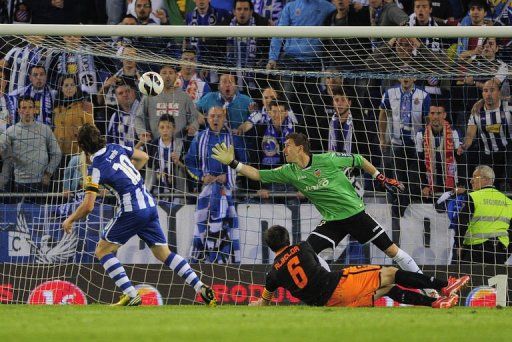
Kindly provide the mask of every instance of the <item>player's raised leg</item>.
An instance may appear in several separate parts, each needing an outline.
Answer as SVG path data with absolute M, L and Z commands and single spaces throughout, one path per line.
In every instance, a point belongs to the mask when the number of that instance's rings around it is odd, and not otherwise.
M 209 287 L 203 283 L 201 281 L 190 265 L 184 258 L 170 250 L 167 245 L 155 245 L 150 248 L 157 259 L 158 259 L 184 279 L 187 284 L 193 287 L 196 292 L 199 293 L 207 305 L 212 306 L 216 306 L 216 300 L 214 291 Z
M 394 267 L 384 267 L 381 271 L 381 287 L 376 294 L 376 298 L 386 295 L 398 302 L 406 304 L 415 305 L 430 306 L 434 308 L 450 308 L 458 303 L 458 297 L 457 293 L 469 280 L 469 276 L 464 276 L 455 281 L 447 281 L 438 279 L 434 277 L 429 277 L 423 274 L 401 270 Z M 423 294 L 405 289 L 405 288 L 414 289 L 423 289 L 427 288 L 434 289 L 446 295 L 436 299 Z
M 100 239 L 96 248 L 95 254 L 109 276 L 122 291 L 124 295 L 121 298 L 117 303 L 113 304 L 113 306 L 137 306 L 141 304 L 141 299 L 127 275 L 123 266 L 117 258 L 115 257 L 114 252 L 118 249 L 120 245 Z

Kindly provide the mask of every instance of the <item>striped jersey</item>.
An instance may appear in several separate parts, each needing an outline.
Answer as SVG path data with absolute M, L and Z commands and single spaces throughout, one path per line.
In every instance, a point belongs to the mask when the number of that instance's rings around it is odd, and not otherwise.
M 492 110 L 485 110 L 484 108 L 477 114 L 472 114 L 467 125 L 476 125 L 485 149 L 485 154 L 491 154 L 491 152 L 505 151 L 507 150 L 507 146 L 512 140 L 512 115 L 508 104 L 505 100 L 500 107 L 500 108 Z
M 428 114 L 430 107 L 430 95 L 425 91 L 415 86 L 409 91 L 405 92 L 400 85 L 386 90 L 381 101 L 380 108 L 391 111 L 392 116 L 391 133 L 391 141 L 393 145 L 398 145 L 415 146 L 414 140 L 418 131 L 424 126 L 424 117 Z
M 153 198 L 147 191 L 144 185 L 144 181 L 139 172 L 134 166 L 131 161 L 133 150 L 132 148 L 116 144 L 109 144 L 91 156 L 92 162 L 91 171 L 86 181 L 85 190 L 88 191 L 98 192 L 98 188 L 100 184 L 105 186 L 116 196 L 118 203 L 120 212 L 132 212 L 145 209 L 151 207 L 155 207 L 155 202 Z

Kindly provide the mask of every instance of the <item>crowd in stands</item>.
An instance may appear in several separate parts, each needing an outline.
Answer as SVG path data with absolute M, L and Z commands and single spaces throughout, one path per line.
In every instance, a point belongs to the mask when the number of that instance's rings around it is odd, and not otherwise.
M 197 193 L 214 178 L 219 182 L 256 192 L 265 200 L 273 192 L 290 191 L 285 187 L 262 187 L 247 181 L 230 179 L 219 164 L 217 169 L 209 155 L 210 145 L 222 138 L 240 147 L 240 158 L 265 169 L 284 164 L 282 149 L 287 133 L 305 131 L 312 142 L 312 150 L 362 154 L 386 172 L 407 184 L 408 191 L 393 201 L 405 207 L 411 199 L 431 198 L 436 193 L 467 185 L 467 177 L 478 164 L 495 165 L 498 189 L 509 190 L 512 132 L 512 119 L 508 103 L 510 92 L 508 69 L 511 57 L 509 45 L 512 40 L 471 38 L 454 39 L 422 38 L 369 39 L 243 38 L 228 37 L 221 39 L 190 38 L 181 40 L 157 37 L 110 37 L 113 59 L 94 55 L 94 42 L 87 38 L 64 36 L 59 49 L 44 46 L 45 36 L 26 36 L 24 40 L 5 40 L 1 50 L 2 81 L 0 91 L 0 153 L 2 164 L 0 187 L 3 191 L 72 191 L 80 186 L 71 180 L 78 166 L 76 132 L 83 123 L 94 122 L 111 142 L 145 149 L 151 155 L 147 181 L 155 194 Z M 34 1 L 0 0 L 0 22 L 8 23 L 148 25 L 303 26 L 418 26 L 459 25 L 464 26 L 509 25 L 512 20 L 511 1 L 351 0 L 180 0 Z M 159 71 L 164 81 L 164 90 L 159 96 L 145 97 L 137 90 L 137 79 L 147 70 Z M 137 54 L 148 51 L 178 59 L 180 63 L 156 65 L 134 61 Z M 360 190 L 374 190 L 374 183 L 349 170 L 348 175 Z M 439 72 L 455 65 L 459 74 L 451 79 L 432 76 L 421 78 L 413 76 Z M 369 72 L 401 75 L 398 79 L 346 75 Z M 265 69 L 285 71 L 271 76 L 246 70 Z M 197 67 L 196 63 L 215 65 L 212 69 Z

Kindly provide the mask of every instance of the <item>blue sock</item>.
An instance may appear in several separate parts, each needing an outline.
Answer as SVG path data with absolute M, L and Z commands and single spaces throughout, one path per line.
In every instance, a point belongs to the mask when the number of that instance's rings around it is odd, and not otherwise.
M 127 276 L 124 268 L 118 259 L 112 254 L 107 254 L 100 259 L 100 262 L 106 271 L 109 276 L 122 291 L 125 294 L 133 298 L 137 296 L 137 291 L 132 285 L 131 281 Z
M 174 271 L 181 277 L 185 280 L 186 283 L 193 287 L 197 293 L 203 285 L 204 285 L 194 271 L 187 262 L 186 260 L 176 253 L 170 252 L 170 254 L 166 260 L 165 260 L 164 264 Z

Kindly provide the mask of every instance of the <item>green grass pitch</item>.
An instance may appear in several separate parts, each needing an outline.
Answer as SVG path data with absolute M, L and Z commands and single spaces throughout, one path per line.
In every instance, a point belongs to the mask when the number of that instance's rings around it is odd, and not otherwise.
M 301 306 L 258 307 L 236 306 L 220 306 L 214 309 L 201 306 L 178 306 L 115 308 L 101 305 L 75 306 L 48 306 L 0 305 L 0 341 L 113 341 L 256 341 L 394 341 L 473 341 L 488 342 L 512 340 L 512 308 L 496 309 L 462 307 L 446 310 L 437 310 L 416 307 L 398 308 L 317 308 Z

